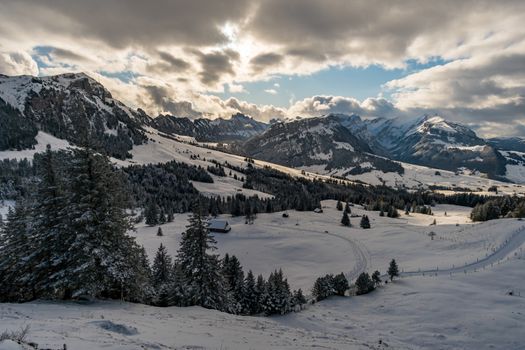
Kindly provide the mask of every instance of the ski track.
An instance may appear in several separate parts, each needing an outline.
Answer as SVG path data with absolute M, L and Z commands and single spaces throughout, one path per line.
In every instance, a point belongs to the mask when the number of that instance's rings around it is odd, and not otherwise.
M 349 244 L 354 255 L 356 259 L 356 263 L 354 267 L 350 272 L 346 273 L 346 276 L 348 280 L 356 279 L 361 273 L 366 271 L 368 266 L 370 266 L 371 259 L 371 255 L 367 248 L 360 242 L 356 240 L 348 238 L 338 234 L 326 232 L 323 233 L 317 230 L 305 229 L 306 228 L 296 229 L 290 226 L 289 230 L 290 229 L 303 232 L 307 232 L 324 235 L 329 235 L 343 240 Z M 268 227 L 281 228 L 281 225 L 264 224 Z
M 501 245 L 492 253 L 483 258 L 471 263 L 460 266 L 453 266 L 452 268 L 444 269 L 434 269 L 413 271 L 401 272 L 399 277 L 407 277 L 428 274 L 439 275 L 461 273 L 465 273 L 481 269 L 499 262 L 507 257 L 525 243 L 525 226 L 523 226 L 514 232 L 511 237 L 507 238 L 503 244 Z

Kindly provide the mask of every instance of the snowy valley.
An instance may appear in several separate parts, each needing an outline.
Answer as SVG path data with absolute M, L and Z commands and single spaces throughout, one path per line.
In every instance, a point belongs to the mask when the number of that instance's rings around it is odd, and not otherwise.
M 3 254 L 0 263 L 0 349 L 154 349 L 522 349 L 525 318 L 525 220 L 525 156 L 517 141 L 483 140 L 466 127 L 434 115 L 413 119 L 363 119 L 355 115 L 330 114 L 322 117 L 270 123 L 259 122 L 241 114 L 213 121 L 164 115 L 153 118 L 114 99 L 103 86 L 83 73 L 41 78 L 0 76 L 0 117 L 11 137 L 0 145 L 0 250 Z M 231 232 L 210 232 L 207 221 L 228 222 Z M 257 298 L 247 292 L 259 288 Z M 398 271 L 391 267 L 394 258 Z

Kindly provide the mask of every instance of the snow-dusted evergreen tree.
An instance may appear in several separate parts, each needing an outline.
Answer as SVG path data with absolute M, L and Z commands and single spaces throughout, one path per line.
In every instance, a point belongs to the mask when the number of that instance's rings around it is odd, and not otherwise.
M 259 274 L 256 281 L 255 290 L 257 297 L 257 312 L 254 313 L 259 313 L 263 311 L 264 311 L 264 306 L 268 297 L 267 284 L 262 274 Z
M 351 214 L 351 209 L 349 204 L 348 201 L 345 205 L 345 209 L 344 210 L 347 214 Z
M 390 263 L 387 273 L 389 276 L 391 281 L 394 279 L 392 278 L 399 276 L 399 271 L 398 266 L 394 258 Z
M 284 277 L 281 269 L 272 273 L 271 273 L 268 279 L 266 288 L 268 295 L 265 301 L 264 306 L 264 310 L 267 315 L 278 314 L 283 314 L 287 313 L 291 311 L 291 297 L 292 297 L 288 282 Z
M 67 248 L 67 253 L 62 257 L 66 262 L 59 274 L 61 278 L 55 287 L 64 291 L 64 297 L 74 297 L 82 295 L 126 298 L 134 301 L 136 296 L 130 295 L 131 290 L 136 290 L 136 285 L 144 280 L 136 277 L 145 275 L 140 262 L 140 249 L 127 232 L 132 226 L 125 212 L 125 200 L 120 175 L 113 170 L 107 157 L 93 153 L 89 148 L 83 147 L 71 150 L 72 155 L 66 170 L 69 181 L 67 217 L 69 234 L 63 243 Z
M 380 285 L 382 281 L 380 276 L 381 276 L 379 271 L 377 269 L 372 275 L 371 277 L 373 282 L 375 286 L 376 287 L 380 286 Z
M 341 201 L 339 199 L 336 204 L 336 208 L 338 211 L 342 211 L 343 209 L 343 205 Z
M 54 154 L 48 144 L 46 151 L 38 164 L 38 171 L 40 178 L 33 200 L 31 229 L 34 242 L 34 251 L 26 262 L 31 269 L 31 274 L 27 276 L 36 293 L 36 297 L 59 298 L 63 296 L 55 293 L 61 291 L 56 287 L 62 283 L 62 278 L 61 272 L 65 269 L 68 262 L 64 257 L 67 253 L 68 246 L 64 244 L 71 233 L 68 229 L 68 217 L 67 194 L 58 169 Z
M 363 215 L 361 219 L 361 220 L 360 224 L 361 228 L 365 229 L 369 229 L 371 227 L 370 222 L 370 221 L 367 215 Z
M 157 231 L 157 236 L 163 236 L 163 232 L 161 227 L 159 227 Z
M 346 291 L 349 289 L 349 285 L 348 281 L 345 276 L 342 272 L 341 273 L 335 276 L 332 281 L 333 283 L 333 287 L 335 294 L 340 296 L 344 296 Z
M 156 292 L 156 297 L 155 304 L 159 306 L 168 306 L 171 302 L 172 284 L 173 270 L 172 259 L 161 242 L 154 259 L 152 270 L 152 284 Z
M 343 215 L 342 217 L 341 224 L 345 226 L 351 226 L 350 220 L 348 215 L 346 211 L 343 211 Z
M 299 306 L 301 309 L 303 305 L 307 303 L 306 297 L 304 295 L 301 288 L 293 292 L 292 302 L 293 306 Z
M 259 294 L 256 287 L 256 281 L 254 276 L 251 270 L 247 274 L 244 283 L 244 293 L 242 301 L 243 313 L 250 315 L 258 313 L 260 309 L 259 302 Z
M 189 220 L 189 224 L 186 231 L 182 235 L 182 239 L 178 253 L 177 261 L 181 268 L 184 277 L 185 291 L 190 305 L 198 305 L 209 308 L 222 310 L 226 308 L 226 298 L 224 290 L 224 283 L 221 272 L 218 256 L 207 252 L 216 249 L 216 241 L 210 233 L 204 218 L 201 204 L 193 206 L 193 212 Z
M 157 225 L 159 222 L 159 216 L 157 204 L 152 200 L 146 206 L 144 215 L 145 217 L 145 222 L 147 225 L 152 226 Z
M 230 303 L 229 307 L 232 313 L 241 313 L 243 309 L 244 289 L 244 273 L 241 265 L 237 257 L 233 255 L 230 257 L 227 253 L 222 263 L 222 274 L 224 278 L 225 286 L 225 291 L 227 292 Z
M 10 206 L 7 216 L 5 225 L 2 233 L 0 236 L 0 248 L 2 253 L 0 257 L 0 301 L 23 301 L 33 299 L 35 296 L 26 276 L 30 273 L 30 267 L 24 263 L 33 250 L 33 242 L 29 234 L 29 212 L 26 204 L 24 200 L 17 201 L 14 210 Z
M 370 291 L 374 290 L 374 283 L 367 272 L 362 272 L 358 277 L 355 283 L 355 284 L 357 288 L 356 294 L 359 295 L 365 294 L 370 292 Z
M 327 274 L 326 276 L 320 277 L 316 280 L 312 289 L 312 294 L 317 301 L 325 299 L 335 294 L 335 291 L 333 286 L 333 282 L 334 278 L 333 275 Z
M 156 253 L 153 264 L 152 271 L 152 283 L 155 288 L 159 287 L 163 284 L 168 284 L 171 282 L 172 272 L 172 259 L 164 245 L 161 243 Z

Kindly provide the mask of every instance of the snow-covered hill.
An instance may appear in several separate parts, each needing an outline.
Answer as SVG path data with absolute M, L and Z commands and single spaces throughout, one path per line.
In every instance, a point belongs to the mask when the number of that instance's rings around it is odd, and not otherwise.
M 309 306 L 301 312 L 272 317 L 237 316 L 197 307 L 174 307 L 162 308 L 127 303 L 102 301 L 86 302 L 34 302 L 22 304 L 0 304 L 0 330 L 17 330 L 29 324 L 27 340 L 38 343 L 40 348 L 61 349 L 65 343 L 68 349 L 231 349 L 298 349 L 313 348 L 338 349 L 499 349 L 517 350 L 522 348 L 522 326 L 525 316 L 523 266 L 525 253 L 520 245 L 511 245 L 517 232 L 523 232 L 523 222 L 513 219 L 502 219 L 474 224 L 468 220 L 469 208 L 447 205 L 433 207 L 434 216 L 418 214 L 403 215 L 397 219 L 379 216 L 377 212 L 365 212 L 370 216 L 372 228 L 367 230 L 339 225 L 340 212 L 336 210 L 334 201 L 325 201 L 323 214 L 290 211 L 288 220 L 279 213 L 260 214 L 252 226 L 233 220 L 230 234 L 217 234 L 219 252 L 235 253 L 245 267 L 264 273 L 273 268 L 283 267 L 293 287 L 311 285 L 318 274 L 342 271 L 352 279 L 361 271 L 385 270 L 389 259 L 396 258 L 403 273 L 414 271 L 416 275 L 398 279 L 367 295 L 341 298 L 337 296 Z M 182 230 L 187 223 L 185 215 L 177 215 L 174 222 L 163 225 L 164 237 L 157 237 L 155 228 L 140 226 L 134 234 L 151 256 L 162 241 L 172 254 L 176 251 Z M 497 259 L 476 267 L 467 267 L 450 274 L 416 273 L 425 270 L 442 270 L 482 260 L 510 245 L 511 249 Z M 365 211 L 355 205 L 352 212 L 358 216 Z M 436 234 L 432 240 L 428 234 L 431 230 Z M 435 218 L 438 225 L 429 226 Z
M 382 147 L 381 151 L 386 150 L 388 156 L 399 161 L 454 171 L 461 168 L 465 168 L 486 173 L 491 177 L 505 176 L 505 159 L 495 148 L 479 137 L 470 129 L 464 125 L 446 120 L 439 116 L 424 116 L 419 118 L 407 120 L 401 119 L 378 119 L 367 122 L 367 130 Z
M 74 143 L 83 142 L 89 142 L 99 149 L 119 158 L 125 158 L 129 150 L 135 145 L 140 144 L 146 141 L 142 128 L 150 123 L 150 118 L 143 111 L 131 109 L 112 97 L 111 93 L 95 80 L 82 73 L 70 73 L 53 76 L 45 77 L 21 76 L 11 77 L 0 75 L 0 100 L 4 101 L 15 109 L 21 115 L 16 118 L 6 119 L 9 114 L 0 109 L 0 118 L 8 120 L 11 124 L 2 128 L 9 128 L 10 133 L 18 133 L 21 128 L 26 128 L 30 125 L 39 130 Z
M 318 118 L 303 119 L 290 122 L 273 124 L 267 131 L 250 139 L 239 147 L 239 151 L 251 157 L 293 167 L 318 165 L 327 170 L 342 168 L 352 168 L 350 174 L 366 173 L 371 170 L 379 170 L 397 172 L 401 172 L 402 168 L 396 163 L 384 158 L 376 157 L 367 143 L 354 135 L 348 128 L 343 125 L 337 116 L 327 116 Z

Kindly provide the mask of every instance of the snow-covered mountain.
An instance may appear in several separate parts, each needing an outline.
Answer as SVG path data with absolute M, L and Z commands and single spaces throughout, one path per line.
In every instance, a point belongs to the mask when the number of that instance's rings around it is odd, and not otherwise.
M 289 166 L 296 167 L 318 165 L 323 166 L 323 170 L 346 169 L 348 174 L 357 174 L 376 169 L 388 172 L 402 172 L 402 167 L 395 162 L 371 154 L 372 150 L 364 140 L 355 136 L 341 121 L 341 115 L 331 115 L 326 117 L 312 118 L 274 124 L 263 133 L 250 139 L 239 147 L 239 151 L 251 157 Z M 346 122 L 351 123 L 349 118 Z
M 525 152 L 525 138 L 521 137 L 497 137 L 488 139 L 489 144 L 490 144 L 499 150 L 506 151 L 510 151 Z
M 244 140 L 261 133 L 267 129 L 269 125 L 259 121 L 238 112 L 229 119 L 220 118 L 213 120 L 202 118 L 194 120 L 184 117 L 177 117 L 169 115 L 161 115 L 154 119 L 153 126 L 163 133 L 170 134 L 174 134 L 194 137 L 197 141 L 206 142 L 222 142 Z
M 478 137 L 471 129 L 458 123 L 448 121 L 439 116 L 425 116 L 411 120 L 398 119 L 377 119 L 366 122 L 368 131 L 380 148 L 375 150 L 382 153 L 386 151 L 386 155 L 393 159 L 405 162 L 455 171 L 461 168 L 465 168 L 486 173 L 491 177 L 504 176 L 506 160 L 496 148 L 483 139 Z
M 69 73 L 54 76 L 44 77 L 21 76 L 11 77 L 0 75 L 0 119 L 3 125 L 10 125 L 6 129 L 13 135 L 23 135 L 24 140 L 19 146 L 13 143 L 2 145 L 5 149 L 26 147 L 32 143 L 36 134 L 37 129 L 74 143 L 83 142 L 88 140 L 98 148 L 113 156 L 120 158 L 125 158 L 134 145 L 141 144 L 147 140 L 142 128 L 150 123 L 151 118 L 140 110 L 133 110 L 113 98 L 110 92 L 101 84 L 83 73 Z

